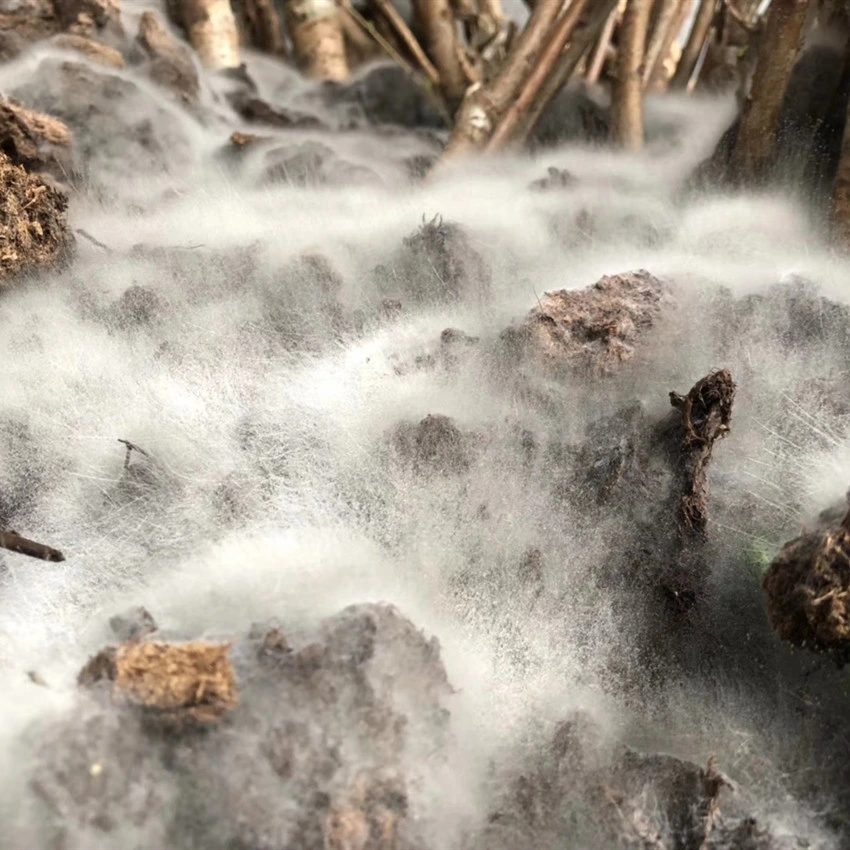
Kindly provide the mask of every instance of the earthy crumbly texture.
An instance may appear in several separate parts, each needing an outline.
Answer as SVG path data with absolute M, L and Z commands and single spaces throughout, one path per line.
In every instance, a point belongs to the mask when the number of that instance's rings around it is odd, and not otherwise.
M 87 688 L 86 710 L 55 718 L 36 740 L 43 757 L 36 759 L 34 782 L 38 785 L 40 810 L 52 842 L 32 846 L 96 846 L 112 823 L 131 823 L 146 839 L 145 847 L 189 848 L 329 848 L 371 850 L 411 850 L 427 846 L 417 814 L 418 789 L 433 764 L 442 764 L 450 738 L 448 703 L 452 693 L 436 639 L 429 638 L 390 605 L 353 605 L 315 625 L 289 635 L 277 619 L 252 624 L 247 631 L 234 634 L 230 655 L 239 672 L 239 708 L 222 723 L 197 722 L 196 714 L 232 706 L 237 697 L 227 646 L 207 643 L 126 642 L 97 654 L 80 673 L 79 683 Z M 113 619 L 113 627 L 150 627 L 153 617 L 138 607 Z M 94 782 L 91 765 L 104 766 Z
M 71 150 L 73 139 L 70 129 L 60 120 L 26 108 L 12 101 L 0 100 L 0 149 L 10 157 L 11 162 L 24 167 L 31 172 L 45 173 L 60 181 L 66 178 L 72 167 Z
M 842 663 L 850 657 L 850 512 L 837 527 L 820 528 L 802 535 L 786 544 L 772 563 L 763 580 L 763 588 L 767 595 L 768 613 L 771 624 L 778 635 L 795 646 L 834 654 Z
M 201 642 L 178 644 L 159 642 L 142 642 L 121 644 L 116 653 L 114 684 L 117 692 L 139 706 L 172 715 L 176 719 L 186 718 L 203 723 L 215 723 L 235 706 L 238 697 L 234 670 L 228 655 L 230 645 Z
M 406 422 L 399 425 L 392 434 L 393 445 L 399 456 L 404 460 L 411 463 L 417 471 L 445 474 L 456 474 L 462 472 L 470 466 L 474 437 L 461 431 L 451 418 L 443 415 L 430 414 L 417 424 Z
M 66 196 L 37 176 L 12 163 L 5 154 L 0 153 L 0 185 L 2 192 L 0 199 L 0 289 L 9 284 L 14 277 L 25 271 L 47 268 L 63 261 L 70 255 L 74 242 L 68 226 L 66 213 L 67 201 Z
M 602 373 L 611 373 L 622 363 L 634 357 L 636 345 L 641 337 L 655 326 L 660 316 L 665 292 L 665 285 L 647 271 L 641 270 L 604 277 L 585 290 L 562 290 L 544 294 L 539 303 L 526 317 L 525 326 L 532 349 L 545 360 L 559 364 L 584 367 Z

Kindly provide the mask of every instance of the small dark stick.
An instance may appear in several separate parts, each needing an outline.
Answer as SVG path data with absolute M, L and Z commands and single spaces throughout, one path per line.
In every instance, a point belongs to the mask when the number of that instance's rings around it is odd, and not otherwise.
M 12 531 L 0 532 L 0 548 L 31 557 L 53 562 L 62 562 L 66 559 L 60 551 L 23 537 Z
M 124 469 L 127 470 L 130 464 L 130 459 L 132 451 L 136 451 L 145 457 L 152 460 L 151 456 L 143 449 L 127 440 L 118 438 L 118 442 L 122 443 L 126 448 L 126 453 L 124 465 Z

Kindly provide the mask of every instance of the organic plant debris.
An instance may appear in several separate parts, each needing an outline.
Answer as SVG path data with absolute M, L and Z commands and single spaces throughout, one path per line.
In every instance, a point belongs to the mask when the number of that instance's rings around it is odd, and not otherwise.
M 542 124 L 531 154 L 472 159 L 423 179 L 447 138 L 444 117 L 395 65 L 359 69 L 350 82 L 310 83 L 276 56 L 243 50 L 244 67 L 205 71 L 158 2 L 19 4 L 2 19 L 5 184 L 0 220 L 0 850 L 655 850 L 842 848 L 850 842 L 846 498 L 850 484 L 850 266 L 826 243 L 806 200 L 780 189 L 714 194 L 682 191 L 731 121 L 732 98 L 674 95 L 646 99 L 647 150 L 622 155 L 599 142 L 608 132 L 604 102 L 571 85 Z M 24 7 L 41 10 L 38 27 L 23 27 Z

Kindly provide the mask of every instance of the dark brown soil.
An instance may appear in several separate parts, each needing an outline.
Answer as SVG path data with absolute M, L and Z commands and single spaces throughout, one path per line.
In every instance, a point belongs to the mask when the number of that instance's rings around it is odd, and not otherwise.
M 65 195 L 45 182 L 38 176 L 30 174 L 21 167 L 13 164 L 5 154 L 0 153 L 0 184 L 3 188 L 0 203 L 0 289 L 7 285 L 18 275 L 26 271 L 34 271 L 56 265 L 66 260 L 73 250 L 74 240 L 68 226 L 66 214 L 67 200 Z
M 850 657 L 850 512 L 838 526 L 822 527 L 802 535 L 786 544 L 771 565 L 763 580 L 763 588 L 767 595 L 768 615 L 773 628 L 780 637 L 798 647 L 831 653 L 842 663 Z

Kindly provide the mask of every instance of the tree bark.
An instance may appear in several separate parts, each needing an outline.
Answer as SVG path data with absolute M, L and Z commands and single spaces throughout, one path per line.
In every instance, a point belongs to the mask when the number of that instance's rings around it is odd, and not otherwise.
M 425 50 L 438 71 L 444 98 L 451 112 L 455 112 L 463 99 L 470 82 L 461 58 L 462 45 L 459 38 L 458 26 L 449 0 L 414 0 L 414 9 L 418 30 L 422 34 Z
M 205 67 L 215 70 L 238 67 L 240 63 L 239 38 L 235 17 L 230 6 L 229 0 L 180 0 L 179 11 L 181 22 L 187 33 L 189 40 Z
M 705 42 L 709 36 L 716 9 L 717 0 L 701 0 L 693 26 L 672 82 L 673 88 L 686 89 L 689 82 L 699 61 Z
M 612 90 L 613 136 L 615 142 L 626 149 L 637 150 L 642 148 L 644 141 L 642 107 L 642 70 L 647 32 L 652 4 L 651 0 L 629 0 L 621 27 L 616 79 Z
M 674 63 L 674 69 L 671 75 L 664 64 L 673 56 L 674 44 L 694 9 L 694 0 L 681 0 L 675 17 L 668 31 L 666 39 L 654 68 L 652 69 L 647 88 L 651 90 L 656 90 L 665 88 L 678 66 L 681 56 Z
M 661 0 L 661 5 L 655 26 L 648 40 L 643 73 L 643 85 L 646 89 L 657 66 L 666 56 L 665 48 L 669 48 L 672 39 L 670 32 L 678 18 L 679 12 L 684 0 Z
M 808 0 L 774 0 L 768 13 L 766 27 L 760 44 L 752 86 L 744 104 L 732 158 L 733 171 L 739 179 L 761 179 L 772 153 L 783 100 L 801 43 L 808 7 Z
M 589 84 L 595 84 L 599 80 L 618 20 L 618 11 L 616 8 L 610 14 L 601 35 L 587 74 L 586 79 Z
M 286 23 L 297 63 L 306 76 L 322 80 L 345 80 L 349 74 L 343 28 L 339 8 L 335 0 L 285 0 Z

